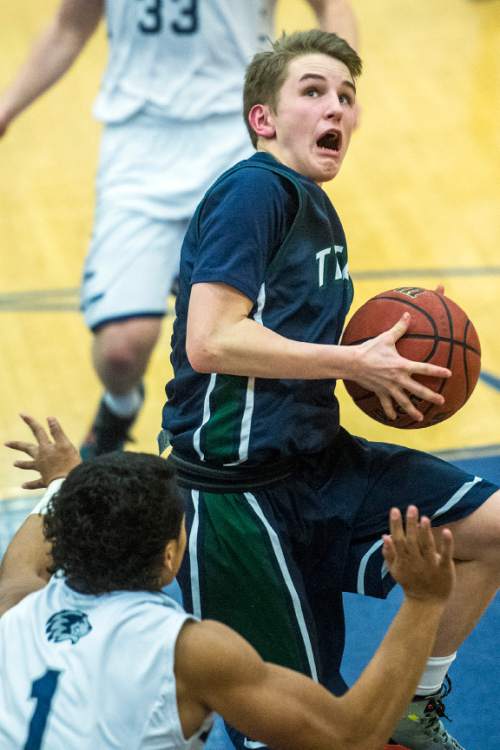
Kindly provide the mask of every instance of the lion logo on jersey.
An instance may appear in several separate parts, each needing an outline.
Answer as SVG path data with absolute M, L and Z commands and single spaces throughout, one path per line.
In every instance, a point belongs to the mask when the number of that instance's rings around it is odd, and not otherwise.
M 79 610 L 61 610 L 52 615 L 47 621 L 45 630 L 48 640 L 58 643 L 66 640 L 70 640 L 72 644 L 76 644 L 80 639 L 88 634 L 92 629 L 87 615 L 83 612 Z

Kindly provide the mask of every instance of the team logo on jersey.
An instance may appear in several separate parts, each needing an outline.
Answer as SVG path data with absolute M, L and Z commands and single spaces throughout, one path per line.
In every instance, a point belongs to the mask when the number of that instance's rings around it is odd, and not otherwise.
M 83 612 L 79 610 L 61 610 L 52 615 L 47 621 L 45 630 L 48 640 L 58 643 L 66 640 L 70 640 L 72 644 L 76 644 L 80 639 L 88 634 L 92 629 L 87 615 Z
M 335 282 L 349 280 L 349 274 L 347 256 L 347 251 L 344 246 L 334 245 L 334 247 L 328 247 L 318 251 L 315 255 L 318 265 L 318 284 L 321 289 L 327 282 L 331 280 Z

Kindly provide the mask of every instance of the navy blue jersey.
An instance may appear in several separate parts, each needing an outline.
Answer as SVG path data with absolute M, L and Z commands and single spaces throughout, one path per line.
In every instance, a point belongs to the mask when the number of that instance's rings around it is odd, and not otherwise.
M 163 414 L 163 425 L 176 452 L 188 460 L 205 461 L 215 465 L 251 464 L 319 451 L 332 442 L 338 430 L 338 404 L 334 394 L 335 381 L 252 378 L 219 374 L 201 374 L 194 371 L 188 361 L 185 348 L 187 315 L 191 285 L 202 282 L 225 283 L 245 294 L 253 303 L 249 318 L 289 339 L 314 343 L 333 344 L 338 342 L 353 295 L 352 284 L 348 273 L 346 241 L 342 225 L 326 193 L 310 179 L 279 163 L 268 154 L 258 153 L 228 171 L 210 188 L 191 221 L 181 252 L 180 290 L 177 300 L 171 357 L 175 377 L 166 386 L 167 402 Z

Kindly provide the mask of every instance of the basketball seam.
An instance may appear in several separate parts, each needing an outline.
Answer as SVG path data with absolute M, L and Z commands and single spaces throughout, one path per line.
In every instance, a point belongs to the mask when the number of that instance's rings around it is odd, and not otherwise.
M 437 327 L 433 318 L 425 309 L 420 307 L 408 299 L 401 299 L 396 297 L 382 296 L 378 296 L 373 299 L 390 301 L 406 305 L 413 308 L 418 311 L 422 313 L 428 320 L 432 326 L 434 331 L 437 333 Z
M 448 343 L 452 343 L 469 351 L 470 351 L 479 356 L 480 354 L 479 350 L 464 341 L 441 336 L 434 336 L 430 333 L 426 334 L 410 333 L 408 334 L 404 334 L 399 340 L 409 339 L 416 340 L 433 340 L 437 342 Z M 349 342 L 348 346 L 359 345 L 374 338 L 375 336 L 368 337 L 355 340 Z M 467 325 L 471 324 L 469 320 L 467 320 Z
M 466 386 L 465 394 L 465 398 L 463 404 L 467 401 L 470 395 L 469 390 L 469 384 L 470 386 L 468 368 L 467 352 L 464 346 L 463 353 L 463 368 L 465 376 Z M 466 343 L 470 322 L 468 318 L 464 330 L 464 342 Z
M 451 314 L 448 306 L 445 299 L 442 295 L 437 295 L 439 300 L 444 308 L 446 312 L 448 318 L 450 330 L 450 339 L 451 337 L 450 345 L 448 362 L 448 366 L 451 370 L 450 366 L 453 360 L 454 343 L 454 325 L 453 318 Z M 465 398 L 463 399 L 459 409 L 464 405 L 467 399 L 467 377 L 466 362 L 464 362 L 464 370 L 466 377 L 466 391 Z M 465 350 L 463 350 L 464 359 L 465 357 Z M 468 319 L 466 315 L 466 320 L 468 323 Z M 465 338 L 464 341 L 465 344 Z

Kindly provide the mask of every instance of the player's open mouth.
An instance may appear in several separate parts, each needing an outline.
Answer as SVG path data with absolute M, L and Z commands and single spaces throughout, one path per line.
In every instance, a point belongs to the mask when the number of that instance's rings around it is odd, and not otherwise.
M 342 134 L 338 131 L 331 130 L 325 133 L 322 137 L 318 139 L 317 146 L 322 150 L 329 152 L 338 153 L 340 150 L 342 142 Z

